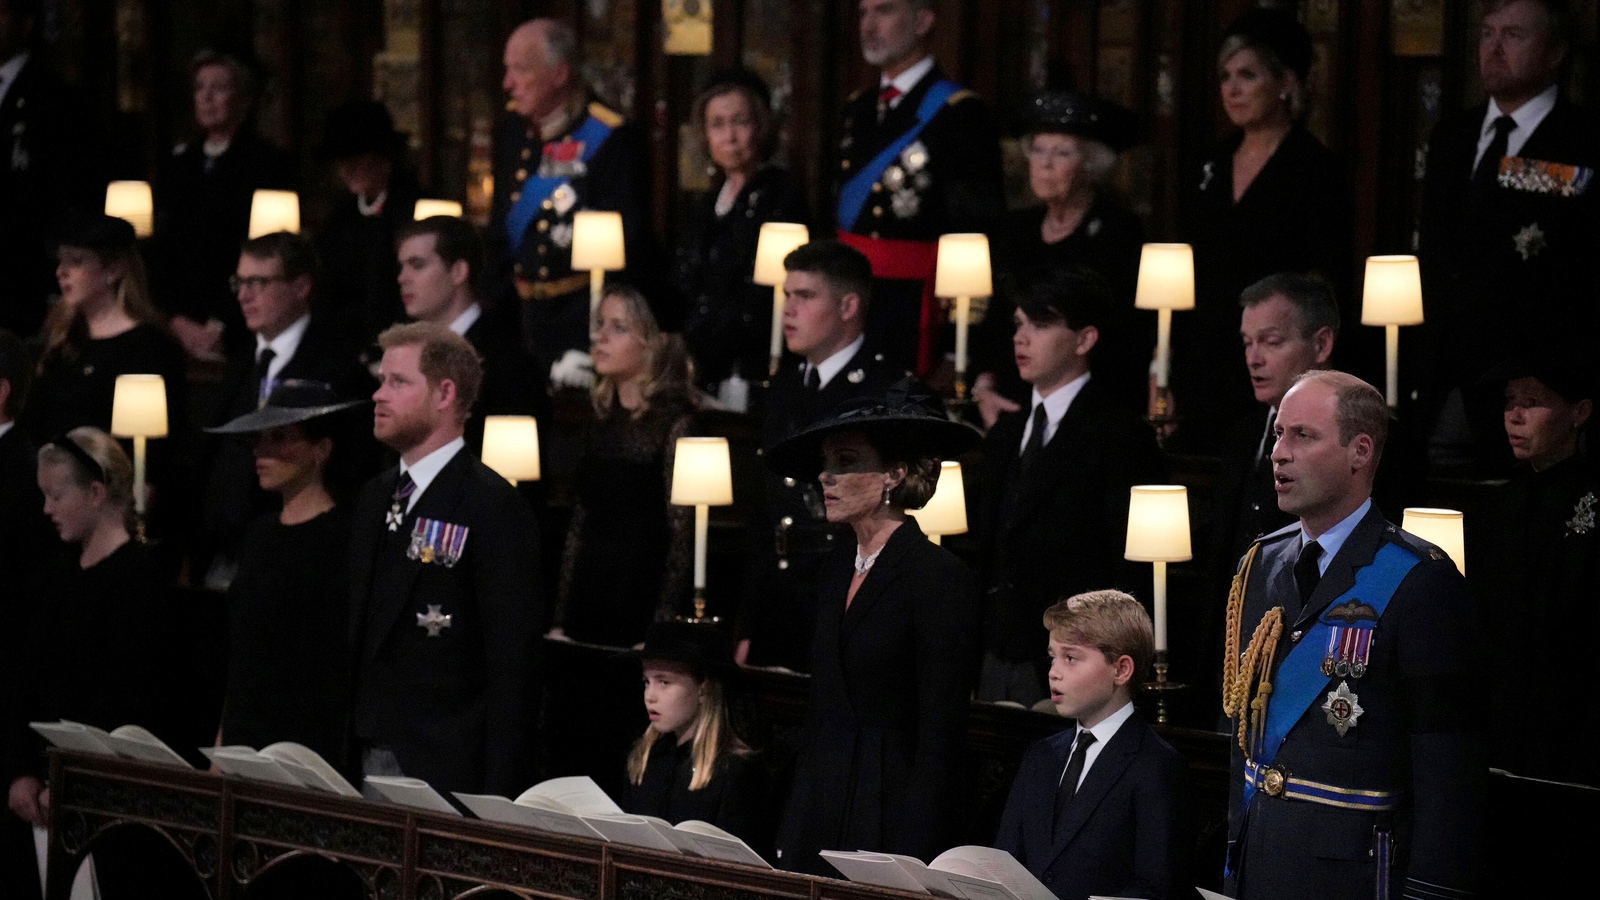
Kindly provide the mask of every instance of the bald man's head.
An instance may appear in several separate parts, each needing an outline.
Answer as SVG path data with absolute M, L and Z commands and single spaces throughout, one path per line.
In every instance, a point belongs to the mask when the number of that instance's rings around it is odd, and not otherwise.
M 569 100 L 579 85 L 574 62 L 576 39 L 571 28 L 558 20 L 542 18 L 528 21 L 517 27 L 508 38 L 503 59 L 505 71 L 502 85 L 517 113 L 536 121 L 549 116 Z

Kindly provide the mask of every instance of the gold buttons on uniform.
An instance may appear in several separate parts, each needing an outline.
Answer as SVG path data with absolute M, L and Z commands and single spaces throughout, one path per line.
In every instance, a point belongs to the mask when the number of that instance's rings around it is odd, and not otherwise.
M 883 189 L 882 183 L 874 183 L 871 189 L 873 193 L 881 193 Z
M 542 209 L 548 210 L 553 209 L 553 203 L 550 199 L 546 199 L 540 203 Z
M 851 164 L 850 164 L 849 159 L 841 160 L 841 169 L 848 170 Z
M 516 179 L 520 182 L 525 180 L 527 176 L 527 170 L 524 168 L 519 168 L 515 174 Z
M 547 220 L 541 219 L 537 221 L 535 226 L 537 231 L 542 233 L 547 231 L 549 227 L 549 224 Z
M 523 267 L 521 263 L 514 263 L 513 270 L 515 274 L 519 275 L 523 274 Z
M 874 206 L 872 212 L 875 217 L 880 217 L 884 214 L 881 206 Z
M 521 159 L 526 160 L 531 158 L 531 148 L 524 147 L 521 151 Z
M 538 274 L 539 278 L 543 279 L 548 277 L 549 273 L 548 267 L 542 266 L 538 270 Z
M 548 254 L 548 245 L 542 243 L 537 246 L 537 252 L 542 256 Z
M 510 200 L 513 204 L 517 203 L 520 199 L 520 191 L 515 191 L 510 194 Z

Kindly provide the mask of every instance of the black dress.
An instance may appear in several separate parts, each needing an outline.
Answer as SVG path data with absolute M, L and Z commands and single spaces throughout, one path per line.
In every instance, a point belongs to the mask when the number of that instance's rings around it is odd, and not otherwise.
M 703 821 L 736 835 L 765 856 L 769 851 L 765 845 L 771 839 L 769 817 L 766 813 L 766 778 L 762 767 L 750 757 L 725 752 L 717 758 L 712 779 L 699 790 L 689 790 L 694 773 L 692 740 L 679 746 L 676 734 L 663 735 L 653 744 L 640 785 L 629 785 L 622 806 L 627 813 L 658 817 L 675 824 L 688 820 Z
M 1136 214 L 1119 197 L 1104 191 L 1099 193 L 1072 234 L 1052 243 L 1045 242 L 1040 231 L 1048 209 L 1040 205 L 1007 213 L 990 242 L 996 292 L 984 321 L 975 326 L 972 372 L 995 372 L 1000 393 L 1026 405 L 1032 390 L 1017 374 L 1012 345 L 1014 304 L 1009 289 L 1018 277 L 1032 269 L 1082 266 L 1103 276 L 1112 289 L 1113 307 L 1093 353 L 1093 369 L 1118 402 L 1143 414 L 1146 404 L 1146 377 L 1155 337 L 1154 313 L 1133 309 L 1133 303 L 1144 230 Z
M 88 426 L 110 431 L 116 377 L 123 374 L 157 374 L 163 376 L 167 397 L 169 434 L 179 433 L 185 406 L 186 384 L 185 359 L 180 345 L 163 329 L 153 324 L 140 324 L 116 336 L 84 341 L 82 351 L 72 360 L 59 355 L 46 362 L 33 387 L 20 421 L 38 444 L 79 426 Z
M 407 319 L 399 297 L 396 231 L 411 220 L 419 191 L 414 174 L 397 166 L 392 175 L 383 207 L 373 215 L 363 215 L 354 194 L 343 192 L 316 237 L 317 252 L 325 265 L 318 293 L 319 308 L 342 335 L 355 339 L 364 350 L 375 344 L 377 334 L 390 325 Z
M 348 579 L 349 514 L 345 508 L 337 507 L 300 524 L 282 525 L 275 513 L 261 516 L 249 526 L 242 543 L 238 572 L 228 591 L 229 662 L 222 728 L 223 743 L 260 747 L 280 741 L 295 741 L 312 749 L 337 766 L 343 761 L 345 723 L 348 704 L 348 634 L 350 621 Z
M 693 207 L 676 255 L 676 282 L 688 301 L 684 335 L 694 359 L 697 379 L 707 386 L 729 377 L 736 363 L 743 378 L 758 382 L 764 377 L 769 359 L 772 300 L 772 288 L 751 283 L 761 225 L 770 222 L 805 223 L 809 219 L 804 198 L 786 169 L 768 163 L 745 183 L 727 213 L 718 216 L 715 207 L 723 182 L 719 177 Z
M 1240 349 L 1240 293 L 1262 277 L 1281 272 L 1319 272 L 1333 283 L 1348 335 L 1358 320 L 1359 304 L 1349 291 L 1353 266 L 1345 172 L 1340 160 L 1307 131 L 1297 126 L 1289 132 L 1238 201 L 1234 201 L 1233 156 L 1243 141 L 1242 132 L 1219 145 L 1195 174 L 1183 230 L 1194 251 L 1196 310 L 1174 316 L 1174 389 L 1186 432 L 1197 441 L 1196 449 L 1213 451 L 1230 422 L 1243 416 L 1254 403 Z
M 693 543 L 693 508 L 668 504 L 675 442 L 692 431 L 693 409 L 686 399 L 655 397 L 644 415 L 636 419 L 618 403 L 591 427 L 576 474 L 577 503 L 568 532 L 553 621 L 575 640 L 626 647 L 641 640 L 650 622 L 680 614 L 689 594 Z

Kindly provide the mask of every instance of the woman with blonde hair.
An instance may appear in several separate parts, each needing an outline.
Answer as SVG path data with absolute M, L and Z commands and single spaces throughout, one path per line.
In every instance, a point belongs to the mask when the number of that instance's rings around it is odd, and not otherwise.
M 761 853 L 769 837 L 763 771 L 730 723 L 725 685 L 737 675 L 728 638 L 713 624 L 689 621 L 668 621 L 651 624 L 641 647 L 621 655 L 642 661 L 644 703 L 650 724 L 634 744 L 627 760 L 627 788 L 623 808 L 630 813 L 660 817 L 675 824 L 687 820 L 702 820 L 740 837 Z
M 692 559 L 692 509 L 668 504 L 676 440 L 693 432 L 695 411 L 689 360 L 680 336 L 663 332 L 644 296 L 630 286 L 610 285 L 591 320 L 591 349 L 597 381 L 591 394 L 596 417 L 586 437 L 575 480 L 577 500 L 568 532 L 555 605 L 552 636 L 616 646 L 631 646 L 640 641 L 650 623 L 677 616 L 688 597 Z

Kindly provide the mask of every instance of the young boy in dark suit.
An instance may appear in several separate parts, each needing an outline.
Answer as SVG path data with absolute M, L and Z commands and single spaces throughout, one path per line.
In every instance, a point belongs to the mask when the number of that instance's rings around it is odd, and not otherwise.
M 1160 899 L 1174 894 L 1177 883 L 1176 801 L 1183 764 L 1180 755 L 1137 717 L 1131 699 L 1154 655 L 1152 623 L 1139 602 L 1121 591 L 1103 590 L 1080 594 L 1052 605 L 1044 615 L 1051 664 L 1048 678 L 1051 701 L 1061 715 L 1075 719 L 1074 726 L 1031 746 L 1023 759 L 1009 795 L 994 846 L 1011 853 L 1061 900 L 1083 900 L 1092 894 Z

